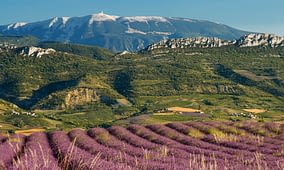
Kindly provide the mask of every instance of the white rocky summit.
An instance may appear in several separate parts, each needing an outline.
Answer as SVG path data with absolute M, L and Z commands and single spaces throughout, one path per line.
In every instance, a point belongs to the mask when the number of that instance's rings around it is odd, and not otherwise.
M 55 17 L 52 19 L 51 20 L 48 26 L 50 28 L 56 26 L 61 26 L 61 27 L 65 26 L 68 21 L 70 18 L 68 17 Z
M 165 17 L 153 16 L 135 16 L 131 17 L 122 17 L 121 16 L 120 21 L 137 22 L 146 22 L 146 23 L 150 21 L 159 22 L 169 22 Z
M 11 24 L 7 26 L 8 31 L 10 29 L 16 29 L 20 27 L 24 26 L 28 23 L 20 22 L 16 22 L 18 23 Z
M 102 12 L 100 13 L 91 15 L 90 19 L 89 20 L 89 24 L 91 24 L 95 22 L 110 21 L 117 21 L 115 20 L 119 18 L 119 16 L 117 16 L 105 14 Z
M 44 55 L 46 55 L 51 54 L 56 52 L 57 51 L 51 48 L 45 49 L 37 47 L 30 46 L 32 47 L 24 47 L 20 50 L 19 54 L 26 56 L 28 56 L 40 58 Z

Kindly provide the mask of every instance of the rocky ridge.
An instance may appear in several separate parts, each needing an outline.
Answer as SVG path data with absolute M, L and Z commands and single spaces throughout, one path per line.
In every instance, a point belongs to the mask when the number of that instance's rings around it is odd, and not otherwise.
M 275 47 L 284 46 L 284 37 L 273 35 L 275 34 L 250 34 L 243 36 L 237 40 L 236 45 L 240 47 L 245 47 L 260 46 L 264 46 Z
M 177 48 L 181 48 L 200 47 L 206 48 L 219 47 L 233 44 L 236 42 L 234 41 L 222 40 L 218 38 L 204 37 L 197 37 L 195 38 L 185 38 L 175 39 L 163 40 L 157 43 L 155 43 L 147 47 L 146 50 L 151 50 L 165 48 L 173 48 L 171 49 Z
M 42 48 L 36 47 L 30 46 L 32 47 L 27 47 L 19 48 L 18 51 L 19 51 L 18 53 L 24 56 L 28 56 L 40 58 L 44 55 L 46 55 L 51 54 L 56 52 L 57 51 L 51 48 L 44 49 Z
M 0 43 L 0 53 L 3 52 L 7 52 L 11 50 L 19 48 L 16 46 L 17 45 L 6 43 Z
M 25 56 L 41 58 L 44 55 L 52 54 L 56 52 L 57 51 L 51 48 L 47 48 L 47 49 L 31 46 L 21 47 L 17 47 L 17 46 L 13 44 L 9 44 L 5 43 L 7 44 L 0 44 L 0 53 L 2 52 L 15 51 L 18 55 L 22 55 Z
M 206 37 L 186 38 L 173 39 L 163 40 L 157 43 L 152 44 L 148 46 L 145 50 L 146 51 L 150 51 L 155 49 L 172 48 L 170 49 L 181 48 L 189 48 L 193 47 L 210 48 L 226 46 L 230 45 L 234 45 L 238 47 L 247 47 L 260 46 L 277 47 L 284 46 L 284 37 L 279 36 L 272 34 L 265 34 L 260 33 L 256 34 L 249 34 L 245 35 L 240 38 L 239 39 L 230 41 L 231 40 L 224 40 L 217 38 Z

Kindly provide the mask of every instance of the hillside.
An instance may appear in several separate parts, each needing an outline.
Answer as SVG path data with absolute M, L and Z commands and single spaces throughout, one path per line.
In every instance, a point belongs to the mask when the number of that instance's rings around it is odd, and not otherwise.
M 36 47 L 28 47 L 12 49 L 2 48 L 0 55 L 0 98 L 8 103 L 13 103 L 19 107 L 6 107 L 10 104 L 4 104 L 0 118 L 0 125 L 2 121 L 10 129 L 37 127 L 43 127 L 48 129 L 81 127 L 108 126 L 112 124 L 123 124 L 131 122 L 146 124 L 159 122 L 197 120 L 245 120 L 249 119 L 283 121 L 284 87 L 284 48 L 280 46 L 274 47 L 267 46 L 241 47 L 232 45 L 210 48 L 199 47 L 181 48 L 160 48 L 142 51 L 138 53 L 128 53 L 114 54 L 107 50 L 95 47 L 68 44 L 54 43 L 49 42 L 40 45 L 45 48 L 55 48 L 51 50 L 43 49 Z M 181 107 L 201 110 L 204 114 L 196 117 L 186 114 L 156 115 L 154 113 L 171 107 Z M 243 110 L 263 110 L 260 114 Z M 36 113 L 37 117 L 26 116 L 27 112 Z M 32 49 L 34 54 L 24 53 Z M 14 114 L 13 110 L 20 115 Z
M 76 44 L 65 43 L 55 42 L 40 42 L 37 46 L 41 47 L 42 48 L 50 48 L 63 52 L 65 52 L 82 56 L 84 56 L 100 60 L 108 59 L 114 55 L 114 53 L 109 50 L 95 46 L 91 46 Z
M 215 170 L 226 169 L 230 170 L 239 169 L 245 170 L 258 169 L 265 169 L 282 170 L 284 167 L 283 140 L 284 130 L 284 124 L 276 123 L 267 123 L 245 122 L 240 123 L 218 122 L 188 122 L 184 123 L 171 123 L 163 125 L 156 124 L 144 126 L 138 125 L 130 125 L 126 127 L 114 126 L 107 128 L 94 128 L 86 130 L 78 129 L 71 130 L 67 133 L 60 131 L 34 133 L 29 136 L 24 136 L 20 134 L 8 136 L 0 136 L 0 168 L 4 170 L 7 169 L 29 169 L 33 167 L 37 169 L 85 169 L 89 170 L 94 169 L 110 170 L 125 169 L 149 169 L 153 170 L 162 169 L 195 170 L 203 170 L 208 169 Z
M 0 35 L 0 44 L 10 44 L 10 45 L 12 44 L 19 47 L 28 46 L 30 46 L 37 45 L 39 41 L 37 38 L 30 36 L 4 36 Z
M 102 13 L 80 17 L 56 17 L 47 20 L 31 23 L 16 23 L 0 26 L 0 34 L 5 35 L 23 36 L 27 35 L 31 35 L 36 37 L 42 41 L 54 41 L 67 42 L 100 46 L 115 51 L 122 51 L 126 50 L 131 51 L 135 51 L 140 50 L 155 42 L 165 39 L 172 38 L 197 37 L 199 36 L 212 37 L 233 40 L 249 32 L 239 30 L 222 24 L 219 24 L 208 21 L 184 18 L 152 16 L 140 16 L 126 17 L 109 15 Z

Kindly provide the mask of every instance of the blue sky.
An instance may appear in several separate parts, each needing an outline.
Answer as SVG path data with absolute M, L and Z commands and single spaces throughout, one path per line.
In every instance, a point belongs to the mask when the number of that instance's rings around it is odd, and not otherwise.
M 123 16 L 145 15 L 182 17 L 214 21 L 214 22 L 221 23 L 237 28 L 250 31 L 274 33 L 281 35 L 284 35 L 284 0 L 0 0 L 0 25 L 2 25 L 17 22 L 30 22 L 48 19 L 55 16 L 83 16 L 103 11 L 108 14 Z

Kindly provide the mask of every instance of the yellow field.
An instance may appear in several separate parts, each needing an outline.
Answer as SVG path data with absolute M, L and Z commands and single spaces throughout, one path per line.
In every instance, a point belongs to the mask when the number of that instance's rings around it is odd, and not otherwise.
M 261 113 L 266 112 L 266 110 L 260 109 L 243 109 L 244 111 L 254 113 Z
M 29 129 L 23 130 L 16 130 L 15 133 L 18 134 L 22 134 L 28 136 L 35 132 L 45 132 L 45 129 L 39 128 L 35 129 L 37 128 L 33 129 Z
M 120 105 L 127 106 L 131 106 L 131 104 L 128 100 L 124 99 L 117 99 L 117 101 Z
M 202 111 L 190 108 L 176 107 L 172 107 L 168 108 L 168 111 L 179 112 L 187 112 L 192 113 L 196 112 L 200 112 Z

